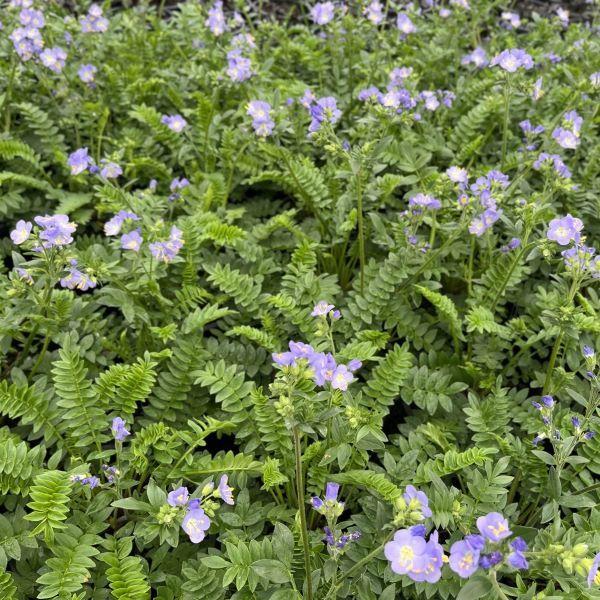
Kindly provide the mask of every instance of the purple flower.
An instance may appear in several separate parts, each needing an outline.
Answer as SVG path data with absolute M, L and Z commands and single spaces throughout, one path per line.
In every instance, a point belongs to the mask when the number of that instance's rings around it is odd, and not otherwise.
M 589 79 L 591 83 L 595 88 L 600 87 L 600 71 L 599 71 L 592 73 L 589 77 Z
M 437 97 L 435 92 L 429 91 L 424 91 L 419 94 L 419 99 L 423 100 L 425 109 L 431 111 L 435 111 L 439 107 L 440 103 Z
M 290 341 L 289 346 L 290 352 L 293 354 L 294 358 L 301 359 L 305 359 L 310 360 L 314 353 L 315 352 L 312 346 L 306 343 Z
M 38 216 L 34 218 L 35 223 L 43 229 L 39 235 L 40 239 L 45 240 L 44 247 L 48 248 L 56 246 L 59 247 L 70 244 L 73 240 L 71 234 L 76 230 L 76 225 L 70 222 L 68 216 L 59 214 L 52 216 Z
M 595 354 L 595 349 L 587 345 L 583 347 L 582 352 L 584 358 L 594 358 Z
M 456 166 L 451 166 L 446 170 L 446 174 L 452 182 L 461 184 L 466 185 L 468 182 L 468 173 L 466 169 Z
M 228 54 L 228 63 L 227 74 L 233 82 L 241 82 L 245 81 L 251 77 L 253 73 L 250 59 L 241 56 L 235 53 L 235 51 Z
M 81 81 L 85 83 L 92 83 L 95 79 L 95 75 L 98 69 L 94 65 L 90 64 L 84 64 L 78 71 L 78 75 Z
M 314 307 L 312 313 L 311 311 L 311 316 L 325 316 L 335 308 L 333 304 L 329 304 L 324 300 L 320 300 Z
M 78 289 L 82 291 L 87 291 L 88 289 L 92 289 L 96 287 L 97 283 L 96 279 L 89 276 L 76 268 L 77 261 L 71 261 L 75 264 L 68 269 L 68 275 L 60 279 L 60 283 L 61 287 L 71 289 Z
M 338 365 L 335 370 L 332 376 L 331 385 L 332 389 L 339 389 L 343 391 L 347 390 L 350 383 L 355 380 L 352 374 L 345 365 Z
M 111 162 L 107 162 L 100 172 L 101 176 L 106 179 L 117 178 L 123 173 L 122 168 L 118 164 Z
M 417 28 L 413 23 L 408 15 L 404 13 L 398 13 L 396 24 L 398 29 L 401 33 L 403 38 L 408 35 L 417 32 Z
M 218 494 L 225 503 L 231 505 L 235 504 L 233 497 L 233 488 L 228 485 L 228 474 L 223 474 L 220 480 L 218 488 Z
M 178 253 L 184 243 L 181 237 L 181 231 L 174 226 L 172 226 L 171 233 L 169 240 L 162 242 L 156 242 L 148 245 L 152 255 L 158 260 L 166 263 L 172 261 Z
M 379 102 L 382 97 L 381 91 L 375 86 L 371 86 L 360 91 L 357 98 L 361 101 L 373 100 Z
M 477 520 L 477 526 L 482 536 L 493 542 L 498 542 L 511 535 L 507 519 L 503 517 L 503 515 L 497 512 L 492 512 L 480 517 Z
M 323 386 L 326 381 L 332 381 L 337 365 L 332 353 L 323 354 L 325 353 L 314 353 L 310 358 L 310 364 L 314 372 L 314 380 L 316 385 Z
M 410 198 L 408 205 L 411 207 L 416 207 L 433 210 L 437 210 L 441 208 L 441 204 L 440 200 L 431 196 L 422 193 L 418 193 L 418 194 Z
M 409 529 L 404 529 L 396 532 L 392 541 L 385 544 L 384 549 L 385 556 L 390 562 L 392 571 L 400 575 L 407 575 L 415 581 L 426 581 L 432 583 L 437 582 L 441 576 L 441 569 L 443 562 L 443 550 L 438 541 L 438 535 L 435 531 L 431 536 L 429 541 L 425 541 L 424 537 L 415 534 Z
M 161 123 L 166 125 L 168 128 L 177 133 L 181 133 L 187 125 L 187 122 L 181 115 L 177 114 L 175 115 L 163 115 L 161 118 Z
M 143 239 L 140 233 L 140 228 L 122 235 L 121 238 L 121 248 L 125 250 L 131 250 L 137 252 L 140 250 Z
M 595 253 L 595 249 L 583 245 L 570 248 L 560 253 L 564 258 L 565 266 L 568 268 L 584 271 L 588 269 L 591 261 Z
M 281 352 L 277 353 L 273 353 L 272 358 L 273 362 L 281 366 L 288 366 L 294 364 L 295 360 L 295 355 L 291 352 Z
M 382 3 L 378 0 L 374 0 L 365 8 L 364 13 L 369 21 L 371 21 L 374 25 L 378 25 L 382 23 L 385 17 L 383 11 L 383 7 Z
M 412 75 L 413 71 L 413 67 L 396 67 L 390 72 L 389 77 L 389 84 L 388 89 L 397 88 L 402 87 L 406 79 Z
M 545 165 L 551 165 L 552 167 L 558 175 L 566 179 L 571 177 L 571 173 L 564 163 L 559 155 L 542 152 L 534 163 L 533 168 L 540 171 Z
M 334 17 L 335 5 L 330 1 L 325 2 L 319 2 L 314 5 L 310 11 L 310 15 L 312 19 L 316 24 L 321 25 L 325 25 L 332 21 Z
M 21 25 L 27 27 L 29 26 L 33 28 L 40 29 L 45 26 L 45 21 L 44 14 L 40 11 L 28 9 L 25 9 L 20 12 L 19 18 Z
M 505 11 L 501 13 L 501 19 L 505 22 L 507 29 L 515 29 L 519 27 L 521 23 L 520 16 L 516 13 Z
M 51 70 L 56 73 L 60 73 L 64 67 L 67 56 L 66 52 L 63 48 L 58 47 L 54 48 L 46 49 L 40 53 L 40 62 Z
M 323 506 L 324 503 L 323 502 L 320 498 L 315 496 L 311 498 L 311 504 L 313 508 L 318 510 L 319 509 Z
M 580 219 L 572 217 L 569 213 L 567 216 L 553 219 L 549 225 L 549 229 L 547 233 L 547 238 L 552 241 L 556 241 L 559 245 L 567 245 L 572 241 L 579 242 L 580 237 L 580 233 L 583 228 L 583 223 Z
M 71 168 L 71 175 L 77 175 L 85 171 L 89 166 L 92 162 L 92 158 L 88 154 L 88 149 L 87 147 L 81 148 L 70 154 L 67 161 L 68 166 Z
M 332 124 L 336 123 L 341 116 L 342 112 L 337 107 L 336 99 L 331 96 L 319 98 L 315 104 L 310 107 L 310 111 L 312 119 L 311 123 L 309 127 L 309 132 L 315 132 L 319 130 L 323 122 L 328 122 Z
M 594 558 L 587 578 L 587 583 L 590 588 L 595 584 L 600 585 L 600 576 L 599 572 L 600 562 L 600 553 L 597 553 Z
M 223 4 L 221 0 L 217 0 L 208 12 L 208 17 L 205 22 L 205 24 L 215 36 L 220 36 L 227 30 L 227 26 L 222 8 Z
M 595 432 L 593 431 L 588 431 L 584 434 L 584 438 L 587 440 L 588 440 L 592 439 L 595 435 Z
M 570 14 L 568 10 L 564 9 L 561 7 L 557 7 L 556 12 L 557 12 L 557 16 L 561 22 L 562 25 L 565 29 L 569 24 L 569 18 Z
M 347 365 L 348 370 L 352 372 L 353 372 L 361 368 L 362 364 L 361 360 L 356 359 L 352 359 Z
M 170 185 L 170 189 L 173 193 L 174 192 L 181 190 L 189 186 L 190 182 L 185 178 L 175 178 L 171 181 Z
M 100 484 L 100 480 L 98 477 L 94 476 L 90 476 L 80 480 L 81 485 L 87 485 L 92 489 L 96 488 Z
M 514 73 L 520 68 L 527 70 L 531 69 L 534 65 L 532 57 L 528 53 L 521 49 L 510 49 L 503 51 L 494 57 L 490 63 L 490 67 L 499 66 L 504 70 L 510 73 Z
M 106 32 L 108 28 L 108 19 L 104 18 L 102 9 L 98 4 L 93 4 L 89 7 L 87 16 L 84 16 L 80 18 L 81 29 L 83 33 L 94 33 L 92 32 L 101 33 Z
M 210 527 L 211 521 L 205 513 L 203 509 L 199 508 L 195 508 L 188 511 L 183 520 L 182 524 L 182 528 L 188 535 L 192 543 L 200 543 L 205 537 L 205 533 Z
M 14 244 L 19 245 L 26 241 L 30 236 L 33 225 L 30 221 L 19 220 L 16 224 L 15 229 L 10 232 L 10 237 Z
M 566 129 L 562 127 L 558 127 L 553 130 L 552 137 L 561 147 L 567 149 L 574 149 L 578 146 L 580 141 L 578 136 L 574 132 L 569 129 Z
M 339 491 L 340 485 L 336 483 L 332 482 L 328 482 L 326 486 L 325 501 L 328 502 L 337 502 L 337 499 Z
M 409 509 L 415 511 L 420 511 L 423 518 L 428 518 L 432 516 L 432 512 L 428 505 L 428 499 L 425 493 L 416 489 L 413 485 L 408 485 L 403 496 L 404 499 L 407 504 Z
M 571 419 L 573 427 L 577 430 L 580 429 L 580 421 L 579 417 L 573 415 Z
M 474 547 L 465 539 L 465 540 L 455 542 L 450 548 L 449 567 L 462 578 L 468 578 L 479 568 L 480 548 Z
M 479 566 L 485 569 L 489 569 L 502 561 L 503 557 L 502 553 L 499 551 L 495 551 L 488 554 L 480 556 Z
M 123 441 L 126 437 L 130 435 L 130 433 L 125 427 L 125 423 L 122 418 L 118 417 L 114 417 L 112 423 L 111 430 L 114 436 L 116 441 Z
M 532 93 L 532 97 L 534 101 L 538 100 L 542 97 L 544 92 L 543 93 L 542 86 L 543 80 L 540 76 L 535 82 L 534 87 Z
M 183 486 L 171 491 L 168 495 L 167 500 L 168 504 L 172 507 L 181 506 L 186 506 L 188 502 L 189 498 L 189 492 L 187 488 Z
M 121 230 L 123 224 L 125 220 L 130 220 L 139 221 L 140 217 L 134 213 L 129 211 L 124 211 L 120 211 L 114 216 L 105 223 L 104 228 L 105 235 L 109 236 L 113 236 L 119 234 Z
M 17 267 L 15 271 L 17 275 L 21 280 L 30 285 L 34 284 L 33 283 L 33 279 L 30 273 L 25 269 Z
M 482 68 L 486 66 L 489 62 L 487 55 L 484 49 L 479 47 L 463 57 L 460 64 L 465 65 L 472 64 L 478 68 Z
M 521 552 L 527 551 L 528 549 L 528 544 L 519 536 L 513 539 L 509 544 L 511 549 Z
M 554 406 L 554 401 L 552 396 L 550 395 L 543 395 L 541 399 L 546 407 L 551 408 Z

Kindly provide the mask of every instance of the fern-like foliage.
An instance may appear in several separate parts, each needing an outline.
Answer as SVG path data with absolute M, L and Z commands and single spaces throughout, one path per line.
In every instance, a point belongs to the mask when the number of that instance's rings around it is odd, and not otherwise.
M 18 494 L 27 494 L 33 476 L 40 471 L 43 459 L 45 455 L 45 449 L 43 445 L 39 445 L 30 450 L 25 442 L 16 443 L 10 439 L 5 439 L 0 445 L 0 492 L 3 494 L 11 493 Z
M 183 584 L 181 589 L 183 594 L 182 600 L 196 600 L 199 598 L 209 598 L 212 600 L 221 600 L 225 595 L 225 590 L 222 583 L 222 571 L 204 565 L 201 561 L 195 560 L 191 560 L 185 562 L 182 568 Z
M 398 395 L 402 385 L 406 379 L 413 362 L 413 357 L 409 350 L 407 345 L 401 346 L 395 345 L 375 369 L 368 381 L 364 391 L 367 396 L 377 403 L 382 411 L 387 412 L 388 407 L 393 404 Z
M 245 380 L 244 374 L 237 365 L 227 365 L 223 359 L 217 362 L 208 362 L 204 368 L 193 373 L 196 378 L 194 383 L 209 388 L 209 392 L 213 395 L 216 402 L 220 404 L 224 412 L 231 413 L 231 421 L 240 421 L 246 418 L 246 408 L 248 404 L 248 397 L 255 384 Z
M 223 265 L 219 263 L 213 265 L 205 265 L 205 269 L 209 274 L 208 280 L 235 301 L 235 303 L 249 311 L 253 311 L 257 310 L 259 297 L 261 292 L 261 277 L 246 275 L 235 269 L 233 269 L 227 264 Z
M 11 574 L 3 570 L 0 574 L 0 597 L 4 600 L 17 600 L 17 588 Z
M 491 455 L 495 454 L 497 450 L 493 448 L 471 448 L 463 452 L 455 450 L 450 450 L 440 457 L 418 465 L 415 478 L 412 480 L 416 483 L 427 483 L 431 481 L 433 476 L 442 477 L 454 473 L 459 472 L 473 465 L 482 465 L 489 460 Z
M 455 350 L 458 350 L 459 340 L 463 339 L 462 328 L 462 323 L 455 305 L 451 299 L 438 292 L 425 287 L 416 285 L 415 289 L 435 307 L 441 319 L 445 321 L 448 326 L 455 345 Z
M 58 410 L 51 405 L 49 395 L 45 389 L 45 379 L 40 379 L 33 386 L 9 384 L 7 380 L 0 381 L 0 413 L 12 419 L 18 419 L 21 425 L 30 425 L 34 433 L 41 431 L 46 442 L 50 443 L 55 440 L 63 441 L 58 422 Z
M 383 474 L 370 471 L 351 470 L 344 473 L 330 476 L 332 479 L 339 483 L 363 487 L 371 490 L 377 493 L 380 497 L 389 502 L 393 502 L 402 495 L 401 489 L 387 479 Z
M 136 556 L 131 556 L 133 538 L 126 537 L 120 539 L 108 538 L 104 544 L 108 551 L 99 555 L 98 559 L 107 564 L 106 576 L 108 580 L 112 597 L 116 600 L 148 600 L 150 596 L 150 587 L 145 576 L 141 559 Z
M 64 598 L 71 594 L 79 591 L 90 578 L 90 570 L 96 566 L 92 558 L 100 553 L 94 546 L 100 542 L 100 537 L 90 533 L 85 533 L 71 524 L 65 532 L 56 534 L 55 544 L 52 548 L 54 557 L 48 559 L 37 582 L 40 586 L 40 591 L 37 597 L 41 599 L 52 598 Z
M 146 400 L 150 394 L 154 385 L 156 377 L 155 367 L 157 363 L 153 361 L 147 352 L 143 358 L 138 358 L 135 364 L 128 365 L 118 364 L 111 367 L 96 379 L 95 388 L 98 396 L 108 410 L 120 415 L 133 415 L 137 407 L 137 404 Z
M 47 543 L 52 544 L 54 540 L 55 530 L 67 528 L 62 522 L 67 518 L 69 510 L 68 502 L 71 491 L 71 483 L 68 474 L 60 471 L 46 471 L 37 475 L 34 480 L 34 484 L 29 493 L 32 500 L 27 506 L 33 511 L 23 518 L 38 524 L 32 532 L 32 536 L 42 532 Z
M 55 361 L 52 368 L 55 392 L 58 397 L 57 404 L 62 410 L 61 415 L 71 432 L 75 446 L 84 447 L 93 442 L 100 451 L 102 442 L 108 437 L 99 432 L 97 424 L 106 419 L 104 412 L 97 403 L 97 397 L 92 386 L 92 382 L 87 377 L 87 370 L 76 346 L 72 347 L 68 337 L 66 345 L 59 350 L 59 360 Z
M 348 307 L 354 318 L 354 322 L 357 326 L 361 321 L 370 325 L 375 320 L 382 320 L 385 309 L 396 288 L 406 278 L 406 269 L 403 258 L 398 253 L 390 253 L 382 264 L 370 264 L 368 272 L 372 274 L 367 283 L 363 295 L 357 291 L 351 292 L 348 302 Z

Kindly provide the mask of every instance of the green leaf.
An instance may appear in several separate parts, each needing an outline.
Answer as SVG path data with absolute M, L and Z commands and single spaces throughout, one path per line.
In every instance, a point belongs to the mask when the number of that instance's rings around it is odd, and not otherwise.
M 210 568 L 215 569 L 227 568 L 231 566 L 231 563 L 220 556 L 214 555 L 202 559 L 202 563 L 206 566 Z
M 152 507 L 149 503 L 143 502 L 133 498 L 127 498 L 123 499 L 117 500 L 111 503 L 111 506 L 118 508 L 121 508 L 129 510 L 143 511 L 148 513 L 152 512 Z
M 281 561 L 272 559 L 261 559 L 251 564 L 251 568 L 261 577 L 267 579 L 271 582 L 281 584 L 289 582 L 291 578 L 290 573 L 286 567 Z
M 470 579 L 467 582 L 461 589 L 455 600 L 476 600 L 483 597 L 489 593 L 492 588 L 492 584 L 488 578 L 481 576 L 475 576 Z

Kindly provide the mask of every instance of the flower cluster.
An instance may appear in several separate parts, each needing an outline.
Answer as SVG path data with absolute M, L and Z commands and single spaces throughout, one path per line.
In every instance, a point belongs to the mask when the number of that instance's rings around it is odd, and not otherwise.
M 223 2 L 220 0 L 216 0 L 212 7 L 209 9 L 207 18 L 205 24 L 215 36 L 220 36 L 228 29 L 223 10 Z
M 565 164 L 560 156 L 560 155 L 542 152 L 533 164 L 533 168 L 537 170 L 541 170 L 545 168 L 549 168 L 555 172 L 560 177 L 564 179 L 569 179 L 571 176 L 571 172 Z
M 332 557 L 337 560 L 345 551 L 349 543 L 359 540 L 361 536 L 360 531 L 355 531 L 351 533 L 346 533 L 337 530 L 337 521 L 344 511 L 344 503 L 338 500 L 339 484 L 329 482 L 326 487 L 326 491 L 324 499 L 315 496 L 311 500 L 311 504 L 314 510 L 325 517 L 328 525 L 324 527 L 325 536 L 324 540 L 327 546 L 328 551 Z
M 228 484 L 228 474 L 223 474 L 216 489 L 212 482 L 204 486 L 199 498 L 191 498 L 187 487 L 182 486 L 169 492 L 167 496 L 167 506 L 163 507 L 159 513 L 159 521 L 163 523 L 169 523 L 183 512 L 184 516 L 181 522 L 181 527 L 188 535 L 191 543 L 199 543 L 203 541 L 211 524 L 211 518 L 219 504 L 212 499 L 217 498 L 229 505 L 234 505 L 233 490 Z
M 71 289 L 77 289 L 83 291 L 95 288 L 97 284 L 97 279 L 93 276 L 81 271 L 77 268 L 78 262 L 75 258 L 70 261 L 70 266 L 68 269 L 68 274 L 64 277 L 60 279 L 60 283 L 61 287 Z
M 330 382 L 332 389 L 347 390 L 349 384 L 355 380 L 353 373 L 362 366 L 359 360 L 351 360 L 347 365 L 337 364 L 334 356 L 330 353 L 317 352 L 311 345 L 305 343 L 290 341 L 288 352 L 272 353 L 273 362 L 280 366 L 292 366 L 296 367 L 305 365 L 309 367 L 315 384 L 319 386 L 324 386 L 326 382 Z
M 522 570 L 528 568 L 528 562 L 524 553 L 529 547 L 521 537 L 515 537 L 510 541 L 506 540 L 512 535 L 507 519 L 497 512 L 492 512 L 477 519 L 477 527 L 480 533 L 467 535 L 464 539 L 453 543 L 450 549 L 449 564 L 450 568 L 462 578 L 468 578 L 480 568 L 485 570 L 498 566 L 504 562 L 514 569 Z
M 103 33 L 107 31 L 109 23 L 108 19 L 104 16 L 102 7 L 96 4 L 91 4 L 88 10 L 88 13 L 80 18 L 81 31 L 84 33 Z
M 383 22 L 385 18 L 383 4 L 378 0 L 372 0 L 365 8 L 363 12 L 369 21 L 375 25 L 379 25 Z
M 416 582 L 436 583 L 441 577 L 441 571 L 444 561 L 444 554 L 442 546 L 438 543 L 438 532 L 434 531 L 427 541 L 425 537 L 425 526 L 417 525 L 406 529 L 401 529 L 394 534 L 393 540 L 385 544 L 384 549 L 385 558 L 389 559 L 391 570 L 400 575 L 406 575 Z
M 253 121 L 252 125 L 256 133 L 260 137 L 265 137 L 271 134 L 275 125 L 275 124 L 270 117 L 271 106 L 266 102 L 258 100 L 254 100 L 249 103 L 247 107 L 247 114 L 252 117 Z
M 532 57 L 528 53 L 521 49 L 509 49 L 501 52 L 492 59 L 489 64 L 490 67 L 498 66 L 505 71 L 509 73 L 515 73 L 520 68 L 527 70 L 531 69 L 534 65 Z
M 319 131 L 324 121 L 333 125 L 338 121 L 342 114 L 342 112 L 337 107 L 336 99 L 330 95 L 316 100 L 316 102 L 309 104 L 309 110 L 312 121 L 309 126 L 309 132 L 312 133 Z
M 534 446 L 546 439 L 550 440 L 552 444 L 555 448 L 555 452 L 562 450 L 557 446 L 561 446 L 563 440 L 566 436 L 561 433 L 554 421 L 553 416 L 556 404 L 552 395 L 543 395 L 540 402 L 532 401 L 532 406 L 540 413 L 543 425 L 543 430 L 534 437 L 532 442 Z M 591 430 L 583 429 L 581 423 L 581 416 L 575 415 L 571 417 L 571 422 L 576 441 L 578 442 L 591 439 L 596 433 Z M 592 375 L 595 364 L 595 352 L 590 346 L 584 346 L 583 351 L 583 355 Z
M 19 16 L 21 26 L 12 31 L 9 37 L 13 44 L 14 48 L 21 60 L 27 61 L 42 52 L 44 45 L 41 30 L 45 25 L 45 21 L 44 14 L 40 11 L 27 8 L 23 8 Z
M 498 170 L 492 170 L 484 177 L 480 177 L 470 187 L 471 192 L 480 199 L 480 203 L 485 209 L 481 214 L 472 221 L 469 227 L 469 231 L 478 237 L 482 235 L 499 219 L 502 214 L 502 210 L 497 207 L 497 203 L 500 199 L 502 190 L 506 189 L 509 184 L 509 180 L 507 176 Z
M 183 246 L 184 242 L 182 238 L 182 231 L 175 226 L 172 226 L 169 238 L 165 241 L 160 241 L 152 243 L 148 246 L 152 255 L 158 260 L 166 263 L 170 262 L 175 258 L 179 251 Z

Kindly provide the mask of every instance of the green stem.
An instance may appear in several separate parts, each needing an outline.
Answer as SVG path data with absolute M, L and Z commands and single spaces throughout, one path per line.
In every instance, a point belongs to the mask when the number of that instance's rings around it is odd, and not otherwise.
M 489 579 L 496 593 L 498 598 L 502 600 L 509 600 L 505 593 L 501 589 L 496 577 L 496 571 L 492 570 L 489 574 Z
M 344 580 L 351 576 L 358 571 L 379 554 L 383 549 L 385 545 L 393 536 L 395 532 L 391 532 L 381 544 L 352 567 L 342 574 L 337 583 L 332 586 L 323 600 L 328 600 L 336 597 L 337 593 L 341 587 Z
M 313 600 L 312 578 L 309 542 L 306 515 L 303 474 L 302 457 L 300 439 L 298 428 L 294 426 L 293 433 L 295 455 L 296 487 L 300 517 L 304 559 L 306 581 L 307 593 L 307 600 Z
M 506 83 L 504 89 L 504 117 L 503 132 L 502 145 L 501 168 L 504 170 L 507 151 L 508 128 L 509 122 L 510 95 L 511 93 L 510 79 L 506 78 Z
M 42 348 L 37 360 L 30 373 L 29 377 L 32 377 L 36 373 L 44 358 L 49 344 L 50 338 L 49 333 L 46 333 Z
M 360 272 L 360 290 L 362 295 L 364 292 L 364 281 L 365 259 L 364 229 L 363 220 L 363 205 L 362 190 L 360 176 L 360 170 L 357 176 L 357 199 L 358 221 L 358 236 L 359 250 Z
M 468 296 L 471 296 L 472 290 L 473 268 L 475 248 L 475 236 L 473 235 L 471 236 L 470 251 L 468 266 L 467 283 Z
M 562 342 L 564 332 L 561 330 L 555 341 L 550 358 L 547 369 L 543 389 L 543 395 L 547 394 L 550 388 L 552 379 L 552 375 L 554 367 Z

